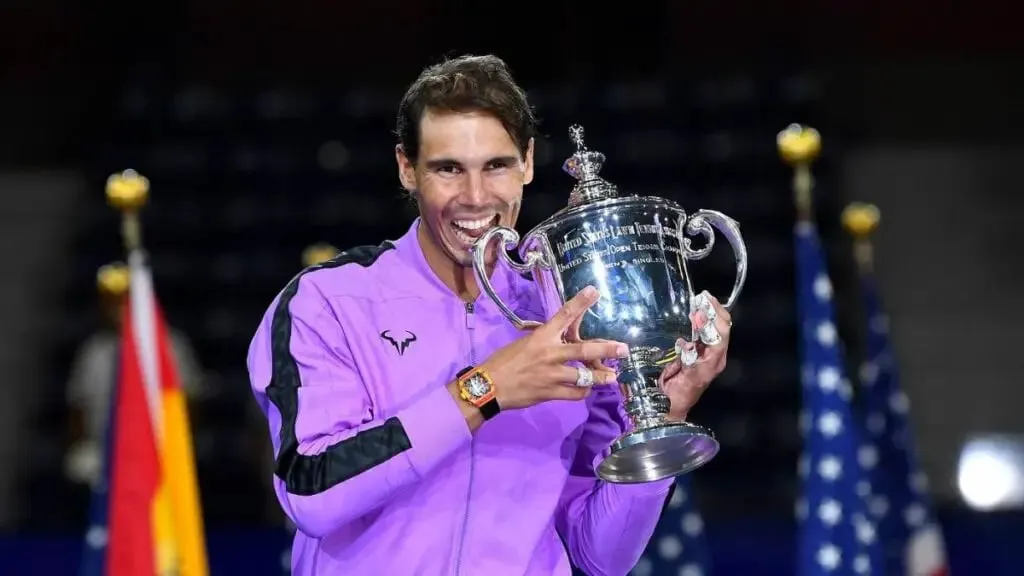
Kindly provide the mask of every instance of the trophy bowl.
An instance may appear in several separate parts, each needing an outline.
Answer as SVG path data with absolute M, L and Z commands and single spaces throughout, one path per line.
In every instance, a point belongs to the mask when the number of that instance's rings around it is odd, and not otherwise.
M 614 483 L 650 482 L 687 473 L 705 464 L 717 454 L 719 445 L 710 429 L 669 418 L 670 402 L 657 383 L 664 366 L 678 360 L 690 364 L 696 358 L 680 358 L 675 344 L 679 337 L 691 342 L 705 338 L 689 319 L 698 302 L 699 295 L 692 287 L 685 263 L 706 257 L 713 249 L 716 227 L 731 244 L 737 263 L 736 281 L 724 307 L 731 308 L 742 289 L 746 275 L 746 249 L 736 221 L 716 211 L 700 210 L 689 216 L 678 203 L 658 197 L 620 196 L 615 186 L 597 176 L 605 157 L 583 146 L 583 128 L 574 125 L 569 133 L 578 151 L 563 164 L 563 169 L 578 180 L 566 207 L 536 226 L 521 241 L 518 232 L 508 227 L 493 227 L 473 245 L 473 266 L 479 286 L 511 323 L 524 330 L 541 324 L 521 319 L 501 300 L 489 282 L 484 254 L 495 239 L 502 241 L 496 253 L 518 272 L 530 274 L 537 288 L 546 317 L 550 318 L 572 297 L 587 286 L 595 286 L 601 297 L 583 316 L 578 333 L 583 340 L 602 339 L 624 342 L 630 346 L 630 356 L 610 363 L 624 392 L 624 408 L 632 428 L 614 442 L 608 454 L 595 466 L 599 478 Z M 703 245 L 695 248 L 688 236 L 703 236 Z M 521 263 L 512 259 L 507 251 L 517 248 Z

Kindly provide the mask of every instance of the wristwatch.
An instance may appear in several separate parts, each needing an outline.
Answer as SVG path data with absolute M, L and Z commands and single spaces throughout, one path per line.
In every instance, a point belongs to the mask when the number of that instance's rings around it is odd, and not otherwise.
M 484 419 L 489 420 L 500 412 L 500 407 L 495 396 L 494 384 L 487 372 L 481 368 L 468 366 L 458 372 L 456 378 L 461 398 L 479 409 Z

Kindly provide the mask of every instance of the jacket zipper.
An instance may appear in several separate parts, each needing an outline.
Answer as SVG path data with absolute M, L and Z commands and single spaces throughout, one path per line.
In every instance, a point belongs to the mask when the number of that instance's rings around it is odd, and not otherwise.
M 461 575 L 461 563 L 465 537 L 468 529 L 469 510 L 474 473 L 474 457 L 475 435 L 470 444 L 470 460 L 469 479 L 467 489 L 466 504 L 457 551 L 456 566 L 456 576 Z M 474 317 L 474 302 L 467 302 L 465 305 L 465 322 L 468 334 L 469 342 L 469 365 L 476 366 L 476 358 L 474 340 L 474 330 L 475 326 Z

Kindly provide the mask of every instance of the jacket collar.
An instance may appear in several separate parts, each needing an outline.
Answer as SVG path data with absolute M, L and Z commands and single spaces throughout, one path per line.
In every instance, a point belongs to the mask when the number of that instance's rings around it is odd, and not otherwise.
M 458 295 L 442 282 L 428 264 L 418 237 L 418 230 L 422 220 L 417 216 L 406 233 L 393 243 L 398 254 L 413 274 L 422 279 L 421 285 L 440 296 L 458 300 Z M 504 260 L 499 259 L 490 278 L 492 285 L 499 296 L 513 309 L 519 309 L 527 304 L 533 283 L 514 270 Z M 477 307 L 497 311 L 497 308 L 482 291 L 475 304 Z

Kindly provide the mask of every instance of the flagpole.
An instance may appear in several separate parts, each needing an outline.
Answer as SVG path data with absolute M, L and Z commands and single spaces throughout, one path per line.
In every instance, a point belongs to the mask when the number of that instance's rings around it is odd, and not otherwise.
M 873 270 L 873 245 L 871 236 L 878 226 L 880 221 L 880 212 L 877 207 L 871 204 L 859 203 L 852 203 L 843 210 L 841 218 L 843 226 L 852 237 L 854 242 L 854 256 L 859 270 L 862 274 L 870 274 Z
M 792 184 L 797 212 L 798 222 L 805 223 L 813 223 L 814 217 L 813 198 L 814 179 L 810 168 L 821 152 L 821 137 L 816 129 L 793 123 L 777 135 L 777 145 L 780 156 L 794 171 Z
M 845 208 L 841 217 L 842 224 L 853 240 L 853 250 L 861 281 L 861 293 L 864 311 L 869 323 L 866 342 L 866 361 L 862 369 L 863 401 L 866 428 L 871 435 L 871 442 L 877 447 L 880 465 L 874 470 L 871 480 L 874 504 L 882 504 L 875 511 L 881 537 L 887 550 L 885 574 L 906 574 L 948 575 L 949 569 L 944 540 L 928 490 L 927 478 L 920 466 L 910 431 L 909 403 L 900 383 L 898 369 L 889 337 L 888 325 L 874 272 L 874 246 L 872 236 L 880 224 L 880 210 L 872 204 L 852 203 Z
M 114 174 L 108 178 L 106 186 L 107 203 L 122 213 L 122 220 L 121 231 L 126 250 L 130 253 L 142 248 L 142 237 L 139 213 L 142 207 L 146 204 L 149 194 L 149 181 L 134 170 L 130 169 Z
M 168 367 L 167 329 L 159 312 L 153 289 L 151 273 L 145 261 L 140 213 L 147 202 L 150 190 L 150 181 L 134 170 L 129 169 L 109 176 L 106 187 L 107 203 L 122 213 L 121 233 L 128 260 L 130 292 L 128 345 L 133 346 L 137 355 L 139 383 L 148 403 L 152 447 L 157 460 L 152 471 L 144 471 L 155 476 L 151 501 L 143 505 L 151 528 L 149 547 L 153 556 L 151 565 L 159 575 L 204 576 L 208 573 L 191 444 L 191 432 L 188 427 L 187 416 L 172 366 Z
M 106 185 L 106 195 L 107 203 L 122 213 L 121 234 L 126 253 L 129 284 L 128 308 L 133 311 L 130 316 L 145 316 L 144 325 L 149 326 L 153 323 L 151 306 L 143 301 L 149 298 L 144 298 L 139 292 L 151 293 L 151 288 L 148 272 L 144 275 L 139 273 L 143 263 L 141 256 L 143 250 L 141 221 L 139 213 L 148 200 L 150 187 L 149 180 L 133 169 L 127 169 L 108 177 Z M 148 358 L 143 364 L 144 381 L 148 382 L 146 390 L 156 436 L 158 440 L 162 437 L 162 414 L 159 387 L 154 387 L 157 369 L 152 358 Z M 135 337 L 147 337 L 137 333 Z
M 827 260 L 814 225 L 813 180 L 811 167 L 821 153 L 821 136 L 815 129 L 792 123 L 777 135 L 778 154 L 794 171 L 792 185 L 797 214 L 795 231 L 798 319 L 800 330 L 803 410 L 800 423 L 804 445 L 798 469 L 801 483 L 801 496 L 797 506 L 799 532 L 797 550 L 797 575 L 802 576 L 842 576 L 882 574 L 883 559 L 865 497 L 869 494 L 868 469 L 875 467 L 876 454 L 864 448 L 862 430 L 852 403 L 852 389 L 845 375 L 841 346 L 836 327 L 832 284 L 829 278 Z

